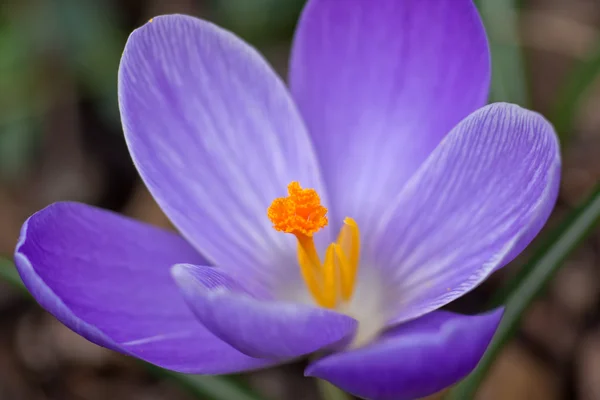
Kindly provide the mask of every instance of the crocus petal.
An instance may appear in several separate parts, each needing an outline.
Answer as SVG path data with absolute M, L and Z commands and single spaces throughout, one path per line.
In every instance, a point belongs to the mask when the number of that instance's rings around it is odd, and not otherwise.
M 176 262 L 206 262 L 178 235 L 125 218 L 113 213 L 77 203 L 56 203 L 35 214 L 24 224 L 15 256 L 16 265 L 25 285 L 40 304 L 69 328 L 93 342 L 116 351 L 137 357 L 165 368 L 189 373 L 229 373 L 266 366 L 268 362 L 247 357 L 216 337 L 201 325 L 189 309 L 169 273 L 170 266 Z
M 339 224 L 345 216 L 353 217 L 358 223 L 366 241 L 370 241 L 370 231 L 374 218 L 397 193 L 444 136 L 459 122 L 486 102 L 490 78 L 490 57 L 484 29 L 472 0 L 437 0 L 435 4 L 421 0 L 378 0 L 375 5 L 372 0 L 311 0 L 302 14 L 295 37 L 290 68 L 290 82 L 291 90 L 313 138 L 329 193 L 332 220 Z
M 271 301 L 252 297 L 231 277 L 213 267 L 180 264 L 173 267 L 172 273 L 188 302 L 201 323 L 216 335 L 243 353 L 255 357 L 285 360 L 308 354 L 318 350 L 346 343 L 351 339 L 357 326 L 357 321 L 350 317 L 326 309 L 299 304 Z
M 465 316 L 442 311 L 434 312 L 420 318 L 399 326 L 371 344 L 361 348 L 332 355 L 311 363 L 304 374 L 324 379 L 352 394 L 362 398 L 374 400 L 412 400 L 435 393 L 451 385 L 466 376 L 477 364 L 488 345 L 500 321 L 503 310 L 499 309 L 489 313 L 476 316 Z
M 132 33 L 125 48 L 119 72 L 119 102 L 126 139 L 136 166 L 147 186 L 166 214 L 190 243 L 215 265 L 223 265 L 265 281 L 274 277 L 270 266 L 279 265 L 279 270 L 292 267 L 296 272 L 295 241 L 291 236 L 274 231 L 265 213 L 272 200 L 285 195 L 287 186 L 293 179 L 323 192 L 316 160 L 309 137 L 285 86 L 261 56 L 236 36 L 209 23 L 191 17 L 175 15 L 158 17 Z M 287 254 L 287 263 L 280 259 L 279 254 Z
M 378 255 L 374 264 L 383 268 L 383 278 L 390 288 L 390 297 L 386 303 L 396 307 L 390 324 L 414 318 L 445 305 L 475 287 L 492 272 L 512 260 L 536 235 L 546 220 L 556 200 L 560 176 L 560 157 L 557 137 L 551 125 L 539 114 L 508 104 L 494 104 L 480 109 L 461 122 L 443 141 L 408 183 L 402 192 L 383 215 L 377 235 L 377 246 L 371 253 Z

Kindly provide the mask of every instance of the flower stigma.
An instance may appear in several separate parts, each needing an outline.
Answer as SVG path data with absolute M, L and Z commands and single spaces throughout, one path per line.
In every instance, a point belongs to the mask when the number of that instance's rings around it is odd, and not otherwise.
M 287 186 L 289 196 L 275 199 L 268 208 L 267 214 L 272 223 L 275 230 L 293 234 L 298 240 L 298 251 L 297 256 L 302 276 L 309 291 L 316 303 L 323 307 L 333 309 L 350 300 L 354 291 L 360 255 L 360 240 L 358 226 L 352 218 L 346 217 L 336 242 L 330 244 L 327 249 L 322 263 L 313 240 L 313 235 L 328 224 L 327 209 L 321 203 L 319 195 L 314 189 L 303 189 L 298 182 L 293 181 Z

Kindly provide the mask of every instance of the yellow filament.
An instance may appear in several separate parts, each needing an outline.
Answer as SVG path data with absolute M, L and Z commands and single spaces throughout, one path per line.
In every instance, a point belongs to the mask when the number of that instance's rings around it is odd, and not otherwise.
M 338 276 L 339 274 L 339 260 L 336 253 L 335 248 L 336 245 L 332 243 L 328 247 L 326 251 L 324 264 L 323 265 L 323 280 L 324 284 L 323 297 L 323 302 L 322 306 L 328 308 L 335 308 L 340 300 L 338 284 L 339 280 Z
M 360 259 L 360 237 L 358 225 L 352 218 L 346 217 L 343 225 L 338 236 L 337 243 L 340 249 L 341 268 L 342 296 L 344 301 L 350 300 L 354 290 L 357 272 Z
M 323 306 L 323 286 L 321 268 L 321 263 L 313 241 L 312 237 L 303 235 L 297 235 L 298 243 L 298 260 L 302 276 L 309 291 L 317 303 L 318 304 Z
M 337 242 L 329 245 L 326 251 L 324 262 L 321 262 L 311 236 L 295 234 L 298 240 L 298 259 L 302 275 L 309 291 L 318 305 L 327 308 L 336 308 L 340 303 L 349 301 L 352 297 L 355 287 L 360 255 L 360 238 L 358 226 L 352 218 L 346 218 L 339 234 Z

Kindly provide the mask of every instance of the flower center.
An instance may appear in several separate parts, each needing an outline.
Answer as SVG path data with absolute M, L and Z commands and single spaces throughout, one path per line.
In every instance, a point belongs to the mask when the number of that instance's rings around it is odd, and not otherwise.
M 313 189 L 303 189 L 298 182 L 291 182 L 288 186 L 288 197 L 276 198 L 268 208 L 267 214 L 275 230 L 295 235 L 298 241 L 298 260 L 302 275 L 308 289 L 317 304 L 323 307 L 333 309 L 350 300 L 354 291 L 360 253 L 360 242 L 358 226 L 353 219 L 346 217 L 336 242 L 328 245 L 324 259 L 322 263 L 315 246 L 312 235 L 328 224 L 326 214 L 328 209 L 321 205 L 319 194 Z

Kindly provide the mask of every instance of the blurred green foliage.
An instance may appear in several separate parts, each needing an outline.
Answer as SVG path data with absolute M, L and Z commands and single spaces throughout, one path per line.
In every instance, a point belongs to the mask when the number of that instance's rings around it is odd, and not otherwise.
M 304 0 L 255 0 L 251 1 L 243 0 L 210 0 L 214 13 L 215 20 L 221 25 L 235 32 L 254 44 L 259 45 L 288 41 L 292 36 L 298 16 L 304 4 Z
M 116 100 L 116 81 L 119 59 L 126 36 L 118 27 L 113 9 L 93 0 L 56 0 L 50 1 L 33 0 L 20 3 L 3 3 L 0 7 L 0 94 L 0 177 L 5 179 L 18 178 L 33 160 L 43 134 L 44 121 L 50 118 L 48 113 L 55 112 L 64 88 L 59 87 L 63 82 L 82 90 L 80 96 L 91 99 L 106 119 L 115 124 L 119 123 L 118 110 Z
M 119 117 L 117 103 L 117 75 L 120 56 L 127 36 L 123 29 L 119 28 L 118 12 L 112 8 L 104 6 L 104 3 L 91 0 L 55 0 L 53 10 L 61 39 L 64 45 L 64 54 L 67 58 L 68 64 L 77 80 L 82 84 L 87 96 L 97 102 L 104 116 L 114 123 L 119 123 Z
M 564 149 L 570 134 L 574 129 L 575 120 L 582 104 L 592 87 L 592 85 L 598 76 L 600 69 L 600 43 L 598 43 L 594 49 L 582 60 L 578 62 L 563 84 L 555 105 L 553 112 L 550 117 L 561 140 Z
M 519 0 L 476 0 L 476 4 L 484 22 L 488 36 L 492 58 L 492 80 L 490 98 L 490 102 L 508 102 L 527 107 L 530 101 L 529 90 L 527 82 L 527 70 L 524 59 L 523 50 L 519 44 Z
M 24 31 L 23 26 L 20 22 L 2 13 L 4 9 L 0 8 L 0 152 L 0 177 L 8 178 L 18 173 L 27 161 L 32 152 L 39 128 L 37 116 L 42 112 L 47 101 L 47 96 L 36 78 L 36 65 L 31 49 L 31 37 Z

